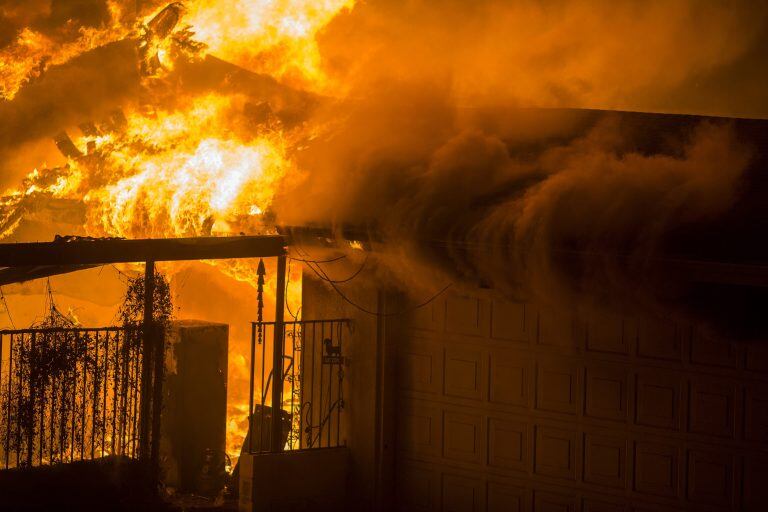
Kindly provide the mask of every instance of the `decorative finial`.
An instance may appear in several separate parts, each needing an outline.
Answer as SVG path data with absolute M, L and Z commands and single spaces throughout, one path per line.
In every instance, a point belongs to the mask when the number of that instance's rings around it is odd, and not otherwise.
M 266 272 L 263 259 L 260 259 L 257 270 L 257 312 L 258 344 L 261 345 L 263 333 L 262 329 L 263 317 L 263 307 L 264 309 L 263 295 L 265 280 L 265 276 Z

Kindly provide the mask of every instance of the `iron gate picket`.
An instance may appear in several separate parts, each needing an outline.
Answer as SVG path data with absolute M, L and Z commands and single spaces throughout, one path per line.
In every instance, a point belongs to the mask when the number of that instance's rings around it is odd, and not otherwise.
M 251 344 L 250 409 L 249 435 L 244 447 L 250 454 L 289 450 L 334 447 L 342 445 L 342 411 L 344 407 L 343 383 L 345 362 L 344 332 L 349 326 L 348 319 L 330 319 L 326 320 L 302 320 L 287 322 L 253 322 Z M 274 339 L 278 329 L 282 329 L 283 350 L 280 379 L 274 377 Z M 274 430 L 274 386 L 279 386 L 278 394 L 281 398 L 277 422 L 281 436 L 277 443 L 273 443 L 271 434 Z

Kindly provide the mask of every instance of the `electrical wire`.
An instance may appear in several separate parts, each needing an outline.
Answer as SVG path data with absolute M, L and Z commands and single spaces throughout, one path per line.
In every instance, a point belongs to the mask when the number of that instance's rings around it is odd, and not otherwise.
M 7 303 L 6 298 L 2 289 L 2 287 L 0 287 L 0 300 L 2 300 L 4 307 L 6 313 L 13 329 L 15 330 L 16 328 L 13 320 L 11 314 L 10 310 Z
M 293 246 L 299 254 L 303 254 L 303 258 L 291 258 L 298 262 L 308 263 L 312 263 L 319 264 L 330 263 L 338 261 L 347 258 L 347 254 L 343 254 L 337 257 L 327 259 L 323 260 L 319 260 L 311 258 L 309 253 L 298 241 L 294 241 Z
M 292 258 L 288 258 L 288 264 L 286 280 L 285 289 L 285 300 L 286 308 L 291 316 L 295 320 L 293 321 L 298 321 L 298 315 L 301 310 L 301 305 L 295 315 L 291 310 L 289 302 L 289 288 L 291 272 L 291 262 Z
M 124 272 L 117 268 L 117 266 L 113 264 L 109 265 L 121 276 L 125 278 L 127 279 L 125 280 L 129 280 L 132 278 Z
M 380 313 L 372 311 L 354 302 L 348 297 L 338 288 L 337 283 L 349 281 L 358 275 L 363 269 L 368 257 L 359 270 L 349 278 L 345 280 L 332 280 L 319 264 L 325 261 L 308 259 L 290 258 L 299 261 L 305 262 L 310 269 L 314 272 L 317 277 L 329 283 L 330 285 L 343 300 L 360 311 L 373 316 L 382 317 L 390 317 L 402 315 L 421 308 L 431 303 L 451 287 L 453 283 L 448 284 L 426 300 L 413 307 L 397 312 L 389 313 Z M 327 260 L 327 262 L 335 261 L 347 257 L 344 255 L 331 260 Z M 296 249 L 308 255 L 307 252 L 297 245 Z M 318 268 L 313 267 L 314 263 Z
M 419 304 L 410 308 L 406 308 L 401 311 L 389 313 L 381 313 L 370 310 L 356 303 L 347 297 L 319 266 L 316 270 L 311 264 L 308 264 L 309 268 L 321 279 L 329 283 L 330 285 L 343 300 L 360 311 L 367 314 L 378 317 L 388 317 L 399 316 L 419 309 L 429 304 L 436 299 L 454 284 L 450 283 L 426 300 Z
M 306 259 L 289 257 L 289 259 L 291 259 L 295 261 L 307 263 L 307 262 L 316 263 L 330 263 L 344 259 L 348 257 L 345 255 L 341 255 L 341 256 L 325 260 L 320 260 Z
M 362 264 L 353 274 L 348 277 L 344 279 L 332 279 L 328 276 L 326 272 L 322 272 L 327 278 L 322 279 L 336 284 L 345 283 L 351 281 L 359 275 L 363 271 L 367 264 L 369 259 L 370 254 L 366 254 L 365 259 Z M 319 267 L 320 262 L 312 260 L 295 260 L 298 261 L 302 261 L 309 265 L 315 264 Z

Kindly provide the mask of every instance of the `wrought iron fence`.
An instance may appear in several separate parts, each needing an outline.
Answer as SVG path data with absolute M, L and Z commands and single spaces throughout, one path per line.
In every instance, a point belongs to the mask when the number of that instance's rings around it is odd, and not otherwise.
M 342 411 L 344 407 L 343 383 L 345 362 L 344 331 L 350 326 L 347 319 L 325 320 L 305 320 L 280 323 L 274 322 L 253 322 L 251 343 L 250 416 L 249 433 L 245 441 L 245 449 L 250 453 L 260 453 L 276 451 L 340 446 L 342 442 Z M 282 324 L 282 365 L 276 378 L 273 370 L 275 330 Z M 274 385 L 279 386 L 278 395 L 282 397 L 279 408 L 273 406 Z M 277 444 L 272 442 L 272 433 L 278 423 L 281 438 Z M 273 419 L 274 409 L 279 409 L 279 419 Z
M 66 327 L 0 331 L 0 467 L 34 466 L 102 457 L 106 455 L 121 455 L 137 458 L 139 454 L 139 422 L 143 349 L 141 329 L 129 327 L 79 328 Z

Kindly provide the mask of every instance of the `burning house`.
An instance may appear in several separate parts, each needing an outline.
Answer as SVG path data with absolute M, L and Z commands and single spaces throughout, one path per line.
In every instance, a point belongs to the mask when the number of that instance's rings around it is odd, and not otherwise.
M 520 511 L 764 510 L 768 472 L 768 241 L 768 125 L 762 59 L 768 46 L 766 6 L 677 4 L 496 2 L 306 1 L 10 0 L 0 3 L 0 470 L 0 510 L 393 510 Z

